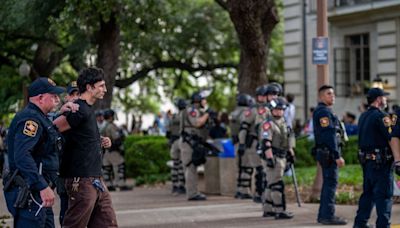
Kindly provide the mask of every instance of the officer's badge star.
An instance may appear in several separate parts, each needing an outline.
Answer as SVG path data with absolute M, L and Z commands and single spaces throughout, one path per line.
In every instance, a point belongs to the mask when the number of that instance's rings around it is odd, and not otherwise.
M 35 122 L 31 120 L 29 120 L 25 122 L 25 125 L 23 130 L 23 134 L 28 135 L 26 136 L 34 137 L 36 135 L 38 128 L 38 124 Z
M 327 117 L 324 117 L 320 118 L 320 123 L 321 127 L 325 127 L 329 126 L 329 118 Z

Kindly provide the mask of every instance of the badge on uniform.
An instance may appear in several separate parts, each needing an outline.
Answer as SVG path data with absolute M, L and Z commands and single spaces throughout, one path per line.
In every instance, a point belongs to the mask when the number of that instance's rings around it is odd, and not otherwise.
M 250 111 L 249 109 L 245 111 L 245 116 L 247 117 L 251 115 L 251 109 Z
M 270 129 L 271 125 L 269 122 L 265 122 L 263 125 L 263 129 L 264 131 L 268 131 Z
M 262 107 L 258 109 L 258 114 L 261 115 L 265 113 L 266 111 L 267 110 L 263 107 Z
M 190 116 L 192 117 L 196 117 L 197 115 L 196 111 L 194 110 L 190 112 Z
M 34 137 L 36 135 L 38 128 L 38 124 L 35 122 L 31 120 L 29 120 L 25 122 L 25 125 L 23 130 L 23 134 L 28 135 L 26 136 Z
M 329 126 L 329 118 L 327 117 L 324 117 L 320 118 L 320 123 L 321 127 L 325 127 Z

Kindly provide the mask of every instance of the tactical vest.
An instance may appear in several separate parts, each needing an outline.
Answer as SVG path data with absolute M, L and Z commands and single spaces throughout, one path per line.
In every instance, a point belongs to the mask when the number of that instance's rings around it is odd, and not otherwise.
M 190 113 L 197 110 L 195 119 L 199 118 L 204 115 L 204 113 L 193 105 L 192 105 L 182 112 L 182 118 L 183 128 L 183 132 L 187 133 L 191 135 L 195 135 L 202 138 L 204 140 L 206 140 L 208 136 L 208 130 L 206 127 L 207 123 L 202 126 L 203 127 L 197 128 L 190 122 L 189 118 Z
M 279 119 L 275 119 L 275 117 L 271 122 L 271 127 L 273 135 L 272 138 L 272 147 L 275 148 L 283 150 L 288 150 L 288 132 L 286 123 L 283 117 Z
M 241 116 L 246 108 L 247 107 L 239 106 L 231 113 L 230 124 L 230 128 L 232 137 L 237 137 L 239 133 L 240 125 L 240 120 Z
M 169 131 L 170 131 L 172 136 L 179 136 L 180 134 L 180 114 L 178 113 L 173 115 L 171 120 L 169 124 Z

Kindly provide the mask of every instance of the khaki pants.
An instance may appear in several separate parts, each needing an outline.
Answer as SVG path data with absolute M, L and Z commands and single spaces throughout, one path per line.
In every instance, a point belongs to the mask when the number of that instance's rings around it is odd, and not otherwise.
M 266 170 L 266 176 L 268 185 L 264 192 L 263 200 L 264 200 L 263 208 L 264 212 L 275 212 L 279 213 L 280 212 L 285 211 L 286 206 L 285 201 L 283 180 L 282 179 L 286 165 L 286 158 L 280 158 L 276 157 L 276 163 L 274 168 L 267 167 L 265 163 L 264 166 Z
M 198 184 L 198 180 L 197 167 L 192 164 L 188 165 L 190 162 L 191 164 L 193 150 L 189 144 L 181 139 L 180 140 L 180 145 L 182 162 L 185 175 L 185 180 L 186 194 L 188 199 L 193 197 L 199 194 L 197 186 Z
M 262 167 L 261 157 L 257 153 L 257 141 L 253 140 L 252 146 L 250 148 L 246 148 L 244 155 L 239 158 L 239 155 L 237 155 L 238 159 L 241 159 L 241 162 L 238 161 L 238 166 L 240 166 L 238 170 L 237 191 L 243 194 L 252 194 L 251 187 L 252 189 L 252 182 L 254 170 L 256 173 L 256 187 L 255 196 L 260 196 L 263 190 L 263 185 L 262 187 L 264 181 L 263 177 L 264 173 Z M 235 147 L 236 153 L 237 151 L 237 147 Z
M 106 184 L 108 187 L 113 186 L 120 187 L 125 186 L 125 174 L 124 161 L 124 157 L 117 151 L 106 151 L 103 157 L 103 162 L 104 176 Z
M 111 197 L 102 179 L 101 182 L 106 191 L 103 192 L 95 188 L 92 183 L 95 178 L 90 177 L 88 178 L 80 178 L 77 190 L 72 189 L 73 178 L 67 178 L 65 181 L 65 186 L 69 197 L 68 206 L 63 222 L 63 227 L 68 228 L 95 228 L 118 227 L 117 222 L 116 215 L 112 205 Z

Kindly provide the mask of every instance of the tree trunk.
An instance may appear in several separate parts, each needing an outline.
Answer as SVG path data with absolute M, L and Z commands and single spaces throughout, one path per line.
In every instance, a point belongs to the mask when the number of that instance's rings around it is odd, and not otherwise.
M 60 62 L 64 55 L 62 54 L 62 50 L 55 45 L 49 42 L 43 41 L 42 41 L 38 43 L 38 46 L 35 52 L 32 69 L 30 73 L 30 77 L 32 81 L 38 77 L 50 77 L 55 68 L 60 64 Z
M 115 16 L 115 13 L 112 13 L 108 21 L 104 21 L 101 17 L 99 36 L 98 34 L 98 53 L 97 66 L 103 69 L 105 75 L 105 79 L 107 90 L 107 92 L 102 100 L 97 101 L 95 105 L 95 109 L 103 109 L 110 108 L 112 100 L 113 94 L 113 88 L 115 83 L 115 79 L 117 71 L 119 65 L 120 49 L 120 29 Z
M 275 4 L 273 0 L 231 0 L 226 2 L 225 2 L 232 21 L 236 30 L 239 40 L 241 52 L 240 56 L 238 84 L 238 91 L 241 93 L 246 93 L 254 95 L 256 87 L 264 84 L 268 81 L 266 72 L 267 66 L 269 44 L 272 31 L 278 22 L 278 18 Z

